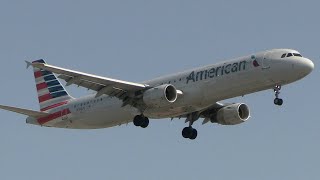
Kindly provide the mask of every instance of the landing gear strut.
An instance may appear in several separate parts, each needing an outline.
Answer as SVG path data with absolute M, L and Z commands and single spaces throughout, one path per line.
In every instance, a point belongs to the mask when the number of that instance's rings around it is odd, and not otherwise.
M 188 138 L 192 140 L 196 139 L 198 132 L 197 134 L 197 130 L 192 127 L 193 123 L 198 119 L 199 119 L 199 113 L 195 112 L 196 113 L 192 113 L 188 115 L 186 122 L 190 121 L 189 122 L 189 126 L 184 128 L 182 131 L 182 135 L 184 138 Z
M 281 85 L 276 85 L 274 88 L 275 96 L 276 98 L 274 100 L 274 104 L 280 106 L 283 104 L 283 100 L 280 98 L 279 97 L 280 92 L 281 88 Z
M 149 119 L 146 117 L 142 115 L 138 115 L 136 116 L 135 116 L 133 121 L 134 125 L 140 127 L 144 128 L 148 127 L 149 123 Z

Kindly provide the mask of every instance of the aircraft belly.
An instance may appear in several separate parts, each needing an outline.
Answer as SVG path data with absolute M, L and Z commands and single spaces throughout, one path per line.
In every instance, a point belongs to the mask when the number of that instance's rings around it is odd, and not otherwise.
M 137 114 L 137 110 L 136 109 L 129 106 L 123 107 L 122 108 L 120 104 L 114 104 L 111 106 L 108 105 L 113 103 L 106 103 L 100 107 L 96 107 L 91 110 L 90 109 L 83 112 L 77 112 L 74 110 L 67 120 L 60 122 L 55 124 L 54 127 L 68 128 L 79 129 L 92 129 L 105 128 L 119 125 L 131 122 L 136 114 Z
M 84 127 L 99 128 L 103 128 L 110 127 L 123 124 L 128 123 L 132 121 L 134 116 L 135 115 L 130 112 L 125 110 L 125 108 L 114 108 L 110 109 L 107 109 L 99 111 L 91 112 L 87 113 L 80 119 L 74 122 L 80 126 Z

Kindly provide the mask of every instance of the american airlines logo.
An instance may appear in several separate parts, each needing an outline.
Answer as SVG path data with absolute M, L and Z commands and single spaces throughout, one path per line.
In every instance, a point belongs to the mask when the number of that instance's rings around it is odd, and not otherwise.
M 194 82 L 204 80 L 210 78 L 218 77 L 219 76 L 223 76 L 223 75 L 237 72 L 245 70 L 247 62 L 245 61 L 240 61 L 242 62 L 237 62 L 232 64 L 222 65 L 224 66 L 213 67 L 210 69 L 194 72 L 196 71 L 192 71 L 186 79 L 187 79 L 187 85 L 190 81 Z
M 256 67 L 260 66 L 257 60 L 254 60 L 253 62 L 253 66 Z
M 251 58 L 253 61 L 252 62 L 254 67 L 259 67 L 260 65 L 257 60 L 255 55 L 252 55 Z

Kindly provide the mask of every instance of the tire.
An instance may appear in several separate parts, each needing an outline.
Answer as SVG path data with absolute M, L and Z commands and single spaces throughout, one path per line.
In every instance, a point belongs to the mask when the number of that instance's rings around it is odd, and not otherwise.
M 134 117 L 133 124 L 136 126 L 141 126 L 142 122 L 142 117 L 139 115 L 138 115 Z
M 142 122 L 140 126 L 143 128 L 144 128 L 148 127 L 149 123 L 149 119 L 146 117 L 145 117 Z
M 275 98 L 274 100 L 274 104 L 280 106 L 283 104 L 283 100 L 279 98 Z
M 190 127 L 185 127 L 182 131 L 182 136 L 185 138 L 189 138 L 190 136 Z
M 197 135 L 197 130 L 196 129 L 192 129 L 192 133 L 189 139 L 193 140 L 196 139 Z

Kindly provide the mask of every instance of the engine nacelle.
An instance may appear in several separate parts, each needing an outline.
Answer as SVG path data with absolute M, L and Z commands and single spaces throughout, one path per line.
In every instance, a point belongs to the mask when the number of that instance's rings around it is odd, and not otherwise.
M 149 89 L 143 93 L 143 101 L 147 106 L 152 107 L 164 107 L 169 105 L 175 102 L 177 98 L 177 91 L 175 87 L 173 85 L 169 84 L 165 84 L 160 86 L 159 86 Z
M 238 104 L 234 104 L 226 106 L 218 110 L 217 115 L 216 113 L 215 121 L 220 124 L 225 125 L 234 125 L 242 123 L 249 119 L 250 115 L 250 111 L 248 106 L 246 104 L 240 103 L 236 103 Z

